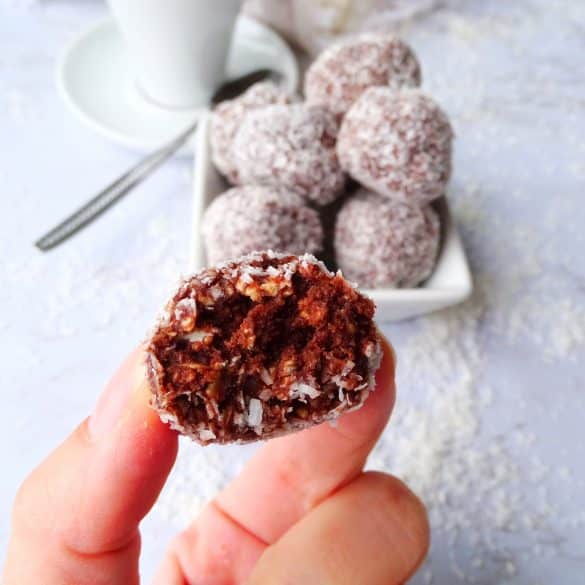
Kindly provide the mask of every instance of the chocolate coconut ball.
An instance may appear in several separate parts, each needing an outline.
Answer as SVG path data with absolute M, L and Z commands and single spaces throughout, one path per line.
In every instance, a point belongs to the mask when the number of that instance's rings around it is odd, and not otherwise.
M 414 288 L 430 276 L 437 260 L 440 238 L 440 222 L 437 214 L 430 206 L 422 207 L 404 202 L 391 200 L 363 189 L 344 204 L 337 218 L 334 243 L 337 262 L 346 277 L 366 287 Z
M 220 103 L 214 110 L 210 122 L 210 140 L 213 161 L 221 173 L 227 177 L 234 184 L 239 184 L 238 173 L 234 163 L 233 146 L 234 139 L 247 113 L 253 110 L 275 104 L 285 104 L 290 103 L 290 98 L 282 88 L 272 82 L 266 81 L 254 85 L 241 95 L 235 99 Z
M 305 80 L 305 95 L 308 103 L 326 106 L 340 118 L 345 114 L 366 89 L 377 86 L 383 86 L 394 89 L 417 87 L 421 84 L 421 73 L 419 63 L 411 48 L 401 40 L 392 36 L 377 34 L 366 34 L 344 43 L 326 49 L 314 62 L 308 70 Z
M 272 106 L 251 112 L 246 117 L 234 143 L 234 154 L 240 180 L 243 184 L 256 184 L 287 189 L 318 205 L 328 204 L 338 197 L 344 189 L 345 176 L 339 164 L 335 148 L 338 131 L 338 125 L 332 113 L 320 106 L 309 107 L 304 104 Z
M 339 134 L 337 150 L 341 165 L 353 178 L 374 191 L 392 198 L 424 204 L 443 195 L 451 173 L 453 131 L 446 115 L 438 105 L 429 97 L 417 90 L 405 90 L 398 92 L 385 88 L 371 88 L 364 93 L 344 118 Z
M 268 438 L 315 425 L 361 407 L 374 387 L 374 375 L 380 363 L 381 350 L 374 321 L 374 305 L 338 274 L 332 274 L 312 256 L 279 255 L 272 252 L 261 252 L 197 274 L 185 280 L 168 304 L 147 344 L 147 369 L 153 405 L 163 421 L 170 423 L 171 427 L 203 444 L 245 442 Z
M 214 199 L 204 214 L 202 231 L 208 259 L 211 264 L 234 259 L 257 250 L 271 249 L 292 254 L 317 253 L 323 248 L 323 229 L 317 212 L 305 205 L 303 199 L 294 193 L 257 186 L 246 186 L 232 189 Z

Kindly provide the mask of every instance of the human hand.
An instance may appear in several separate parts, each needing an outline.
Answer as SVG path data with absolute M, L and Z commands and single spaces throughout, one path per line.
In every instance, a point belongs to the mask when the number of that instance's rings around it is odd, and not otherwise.
M 385 344 L 383 361 L 377 376 L 377 388 L 361 410 L 341 416 L 335 428 L 327 424 L 268 442 L 256 454 L 238 477 L 203 510 L 199 518 L 172 542 L 154 581 L 158 585 L 300 584 L 397 585 L 407 580 L 421 563 L 428 548 L 428 523 L 423 505 L 399 480 L 381 473 L 363 473 L 363 465 L 390 415 L 394 401 L 394 365 L 390 348 Z M 177 437 L 148 406 L 149 395 L 138 350 L 127 360 L 107 386 L 92 415 L 24 481 L 15 500 L 11 540 L 4 572 L 4 584 L 134 585 L 139 582 L 140 535 L 137 527 L 154 503 L 172 467 L 177 453 Z

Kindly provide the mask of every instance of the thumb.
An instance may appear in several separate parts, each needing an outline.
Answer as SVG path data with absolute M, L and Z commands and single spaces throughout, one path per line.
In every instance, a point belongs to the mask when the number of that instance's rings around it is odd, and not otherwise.
M 138 524 L 154 503 L 175 460 L 177 449 L 177 437 L 148 406 L 149 395 L 143 371 L 141 352 L 135 351 L 121 367 L 100 397 L 94 414 L 80 425 L 25 481 L 17 494 L 13 515 L 13 527 L 3 581 L 6 585 L 36 583 L 50 585 L 67 582 L 79 584 L 138 584 L 138 558 L 140 547 Z
M 379 473 L 369 473 L 361 475 L 318 506 L 296 524 L 276 543 L 265 550 L 246 585 L 268 585 L 274 583 L 313 585 L 333 584 L 338 585 L 398 585 L 406 582 L 424 559 L 429 545 L 429 528 L 425 509 L 416 496 L 396 478 Z

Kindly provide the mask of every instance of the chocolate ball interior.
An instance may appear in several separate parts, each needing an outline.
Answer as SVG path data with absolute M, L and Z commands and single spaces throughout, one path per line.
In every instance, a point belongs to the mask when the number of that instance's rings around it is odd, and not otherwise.
M 374 373 L 379 364 L 380 350 L 376 328 L 373 322 L 374 305 L 339 274 L 332 274 L 312 256 L 293 256 L 264 251 L 216 268 L 208 269 L 186 280 L 172 299 L 148 343 L 147 360 L 154 407 L 172 427 L 202 443 L 246 442 L 278 435 L 319 423 L 361 406 L 373 388 Z

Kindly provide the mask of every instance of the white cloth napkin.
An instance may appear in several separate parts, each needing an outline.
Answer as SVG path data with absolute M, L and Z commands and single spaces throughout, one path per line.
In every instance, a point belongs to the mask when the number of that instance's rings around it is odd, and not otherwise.
M 436 8 L 447 0 L 247 0 L 244 9 L 247 13 L 269 24 L 281 32 L 291 41 L 299 45 L 310 53 L 315 54 L 329 44 L 338 40 L 346 35 L 367 30 L 392 30 L 405 21 Z

